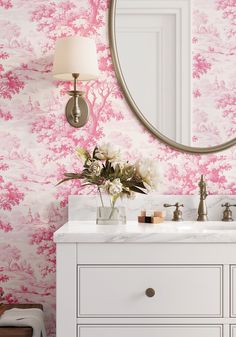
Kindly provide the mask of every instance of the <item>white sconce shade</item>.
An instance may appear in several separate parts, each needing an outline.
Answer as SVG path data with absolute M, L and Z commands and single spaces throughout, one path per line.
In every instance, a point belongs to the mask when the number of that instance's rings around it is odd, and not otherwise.
M 59 39 L 56 43 L 55 50 L 53 68 L 53 76 L 59 80 L 70 81 L 74 80 L 73 74 L 77 74 L 79 75 L 77 79 L 80 81 L 87 81 L 92 80 L 97 78 L 99 73 L 98 66 L 97 58 L 96 47 L 94 40 L 86 37 L 76 36 L 72 36 Z

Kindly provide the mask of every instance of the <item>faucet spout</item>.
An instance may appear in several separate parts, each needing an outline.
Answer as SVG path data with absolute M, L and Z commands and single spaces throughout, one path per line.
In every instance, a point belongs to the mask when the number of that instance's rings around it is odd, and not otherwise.
M 208 195 L 206 187 L 206 182 L 204 181 L 204 177 L 205 176 L 201 175 L 201 178 L 198 184 L 198 185 L 200 189 L 200 200 L 198 210 L 198 216 L 197 221 L 208 221 L 208 216 L 206 201 L 205 201 Z

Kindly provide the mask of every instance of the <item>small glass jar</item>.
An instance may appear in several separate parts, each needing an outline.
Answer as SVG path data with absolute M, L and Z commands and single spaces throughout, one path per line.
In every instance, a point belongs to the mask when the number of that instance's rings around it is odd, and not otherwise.
M 96 224 L 101 225 L 117 225 L 126 224 L 126 216 L 125 207 L 102 207 L 102 206 L 97 208 L 97 215 Z

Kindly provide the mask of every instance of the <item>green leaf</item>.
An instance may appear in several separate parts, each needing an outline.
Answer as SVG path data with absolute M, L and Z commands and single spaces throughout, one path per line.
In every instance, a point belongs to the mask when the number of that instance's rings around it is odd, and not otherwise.
M 136 186 L 140 188 L 144 188 L 145 190 L 145 187 L 142 182 L 138 182 L 133 179 L 129 180 L 122 180 L 123 185 L 127 186 L 128 187 Z
M 69 178 L 78 179 L 82 178 L 82 175 L 78 173 L 64 173 L 64 177 L 65 176 Z
M 96 146 L 93 151 L 93 155 L 91 156 L 95 159 L 99 159 L 96 157 L 96 153 L 98 149 L 98 147 Z
M 114 173 L 115 177 L 119 177 L 120 173 L 120 168 L 118 164 L 115 166 L 115 168 Z
M 143 194 L 148 194 L 146 192 L 135 186 L 131 186 L 130 189 L 131 190 L 135 192 Z
M 80 186 L 80 187 L 91 186 L 95 185 L 92 183 L 86 183 L 81 185 Z
M 75 178 L 67 178 L 63 179 L 56 184 L 56 186 L 57 186 L 67 181 L 77 179 Z
M 146 188 L 143 182 L 141 181 L 139 182 L 135 182 L 134 185 L 141 188 L 146 189 Z
M 91 158 L 90 154 L 89 153 L 86 149 L 82 148 L 81 149 L 80 147 L 76 149 L 76 152 L 77 154 L 84 162 L 90 158 Z

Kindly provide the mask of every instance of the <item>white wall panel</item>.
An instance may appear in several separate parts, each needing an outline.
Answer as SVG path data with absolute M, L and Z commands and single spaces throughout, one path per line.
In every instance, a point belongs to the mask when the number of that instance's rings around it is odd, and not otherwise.
M 121 67 L 124 78 L 130 93 L 134 101 L 147 120 L 152 124 L 161 132 L 173 140 L 189 145 L 191 144 L 191 11 L 190 0 L 180 1 L 161 1 L 157 0 L 153 1 L 126 1 L 119 0 L 117 4 L 116 27 L 116 34 L 118 54 Z

